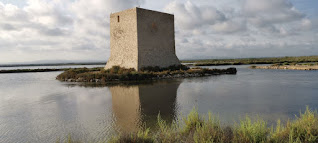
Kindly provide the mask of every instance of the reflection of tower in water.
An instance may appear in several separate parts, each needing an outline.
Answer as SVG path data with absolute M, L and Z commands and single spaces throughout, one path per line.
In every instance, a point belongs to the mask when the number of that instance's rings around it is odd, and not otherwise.
M 177 90 L 181 82 L 175 81 L 162 81 L 151 84 L 147 84 L 128 86 L 115 86 L 109 87 L 112 95 L 112 104 L 116 127 L 121 131 L 126 132 L 131 132 L 136 131 L 144 124 L 148 127 L 152 126 L 157 122 L 157 118 L 159 113 L 162 118 L 168 122 L 172 122 L 176 114 L 176 102 Z

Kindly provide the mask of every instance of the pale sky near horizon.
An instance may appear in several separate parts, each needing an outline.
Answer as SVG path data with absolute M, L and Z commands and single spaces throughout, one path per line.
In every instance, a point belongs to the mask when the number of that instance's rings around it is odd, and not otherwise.
M 143 8 L 171 13 L 175 15 L 176 35 L 176 48 L 179 59 L 233 58 L 256 57 L 293 56 L 314 55 L 318 55 L 318 0 L 204 0 L 94 0 L 0 0 L 0 64 L 31 62 L 34 61 L 53 61 L 57 60 L 82 61 L 106 61 L 109 57 L 110 53 L 109 42 L 109 13 L 115 12 L 134 7 L 139 6 Z

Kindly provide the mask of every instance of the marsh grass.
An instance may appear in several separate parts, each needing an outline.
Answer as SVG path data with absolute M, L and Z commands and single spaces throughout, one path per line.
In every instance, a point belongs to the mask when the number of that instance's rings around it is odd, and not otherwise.
M 300 113 L 293 122 L 288 120 L 286 124 L 282 124 L 280 120 L 278 120 L 276 126 L 269 126 L 264 120 L 259 117 L 252 119 L 247 116 L 238 123 L 231 127 L 221 125 L 220 121 L 218 117 L 209 113 L 207 119 L 199 115 L 196 109 L 193 109 L 188 116 L 179 121 L 174 122 L 170 124 L 167 123 L 158 116 L 158 123 L 159 129 L 152 131 L 148 129 L 144 129 L 136 133 L 132 133 L 128 135 L 120 135 L 113 137 L 111 141 L 112 143 L 133 142 L 141 142 L 146 143 L 150 142 L 167 143 L 177 142 L 196 143 L 210 143 L 214 142 L 231 143 L 282 143 L 296 143 L 300 142 L 311 143 L 318 143 L 318 120 L 317 111 L 312 111 L 307 107 L 304 113 Z

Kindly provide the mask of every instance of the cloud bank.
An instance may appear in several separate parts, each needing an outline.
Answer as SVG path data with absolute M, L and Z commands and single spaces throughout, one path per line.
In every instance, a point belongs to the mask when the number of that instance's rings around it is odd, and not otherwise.
M 190 1 L 179 0 L 177 1 L 162 1 L 160 5 L 165 5 L 159 9 L 166 12 L 175 14 L 177 56 L 181 59 L 244 57 L 252 57 L 306 55 L 318 55 L 318 22 L 317 18 L 310 17 L 305 13 L 299 10 L 289 0 L 243 0 L 237 1 L 229 0 L 220 2 L 215 0 L 204 0 Z M 154 5 L 155 1 L 145 0 L 96 0 L 92 1 L 82 0 L 27 0 L 26 5 L 20 6 L 0 2 L 0 63 L 21 62 L 43 60 L 79 60 L 106 61 L 110 55 L 109 40 L 109 14 L 115 12 L 141 5 L 141 6 Z M 152 9 L 152 7 L 143 7 L 145 8 Z

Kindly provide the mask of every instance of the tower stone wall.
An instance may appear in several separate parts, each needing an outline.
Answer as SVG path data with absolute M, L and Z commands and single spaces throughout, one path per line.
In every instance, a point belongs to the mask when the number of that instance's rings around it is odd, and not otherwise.
M 140 8 L 135 8 L 116 13 L 110 15 L 110 39 L 111 55 L 106 65 L 105 69 L 109 69 L 113 66 L 118 66 L 126 68 L 135 68 L 137 71 L 144 67 L 155 66 L 163 67 L 167 67 L 173 65 L 181 65 L 175 53 L 174 16 L 170 14 L 153 11 Z
M 118 66 L 128 68 L 133 68 L 138 69 L 138 50 L 137 29 L 137 15 L 135 7 L 134 9 L 131 9 L 116 13 L 110 15 L 110 44 L 111 54 L 109 60 L 108 60 L 105 68 L 108 69 L 112 67 L 113 66 Z

